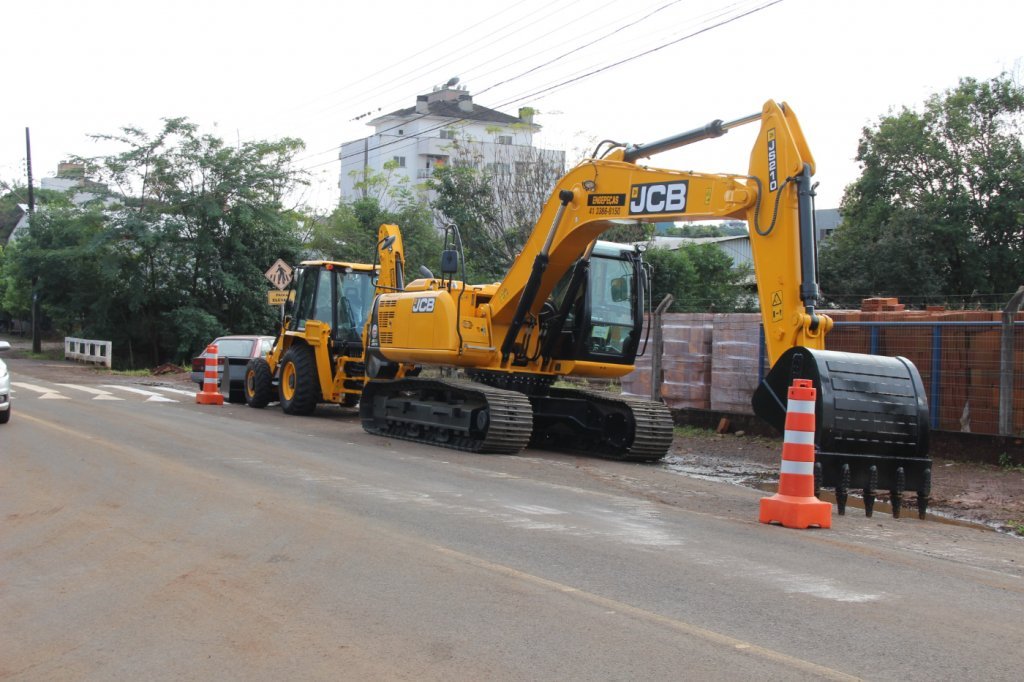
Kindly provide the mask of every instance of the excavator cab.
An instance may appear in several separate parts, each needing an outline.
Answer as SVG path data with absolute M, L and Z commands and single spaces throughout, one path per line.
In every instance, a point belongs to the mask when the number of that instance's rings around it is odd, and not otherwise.
M 539 317 L 542 329 L 542 355 L 555 360 L 571 359 L 618 364 L 632 364 L 636 357 L 642 328 L 646 285 L 640 252 L 637 248 L 598 240 L 588 255 L 580 258 L 562 277 L 543 306 Z

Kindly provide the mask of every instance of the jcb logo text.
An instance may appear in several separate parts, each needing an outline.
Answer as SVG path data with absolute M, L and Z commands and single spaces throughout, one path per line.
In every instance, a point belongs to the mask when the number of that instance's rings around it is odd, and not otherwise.
M 630 214 L 678 213 L 685 211 L 687 199 L 688 181 L 666 183 L 651 183 L 632 186 L 631 191 L 629 209 Z
M 435 298 L 431 297 L 420 297 L 415 300 L 412 307 L 412 313 L 430 313 L 434 311 L 435 302 Z

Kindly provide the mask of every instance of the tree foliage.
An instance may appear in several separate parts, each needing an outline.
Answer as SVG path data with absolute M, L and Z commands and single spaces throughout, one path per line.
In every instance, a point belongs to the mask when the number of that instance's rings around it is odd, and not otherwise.
M 436 270 L 442 247 L 437 231 L 434 227 L 430 211 L 426 206 L 415 203 L 405 203 L 395 210 L 382 209 L 379 199 L 372 196 L 342 204 L 328 216 L 316 222 L 305 244 L 305 257 L 364 263 L 372 262 L 376 254 L 378 230 L 381 223 L 396 223 L 401 230 L 405 250 L 407 279 L 415 278 L 421 264 Z
M 452 143 L 450 164 L 435 168 L 428 186 L 437 193 L 433 206 L 438 224 L 455 224 L 460 231 L 466 256 L 467 274 L 470 281 L 497 281 L 504 275 L 533 229 L 543 207 L 563 170 L 562 166 L 536 148 L 523 146 L 497 145 L 498 151 L 493 162 L 483 165 L 484 156 L 479 145 L 470 140 L 457 140 Z
M 262 274 L 278 257 L 294 262 L 298 253 L 296 215 L 281 206 L 285 196 L 301 179 L 291 168 L 291 160 L 302 147 L 300 140 L 258 141 L 227 148 L 217 137 L 200 134 L 195 125 L 182 118 L 168 119 L 155 136 L 133 127 L 104 138 L 121 143 L 124 152 L 88 161 L 92 174 L 118 191 L 119 205 L 38 211 L 29 234 L 5 254 L 6 299 L 15 304 L 26 301 L 33 280 L 44 311 L 61 331 L 113 340 L 123 365 L 140 366 L 187 358 L 218 333 L 266 333 L 274 328 L 275 312 L 266 302 L 267 285 Z
M 685 245 L 678 249 L 672 250 L 658 248 L 650 249 L 643 255 L 652 268 L 652 305 L 657 306 L 668 293 L 676 299 L 669 310 L 675 312 L 732 312 L 748 308 L 749 293 L 742 283 L 750 273 L 749 269 L 734 268 L 731 258 L 720 249 L 712 244 Z
M 1012 293 L 1024 280 L 1024 115 L 1024 90 L 1005 74 L 986 82 L 965 78 L 955 88 L 929 98 L 920 113 L 906 108 L 882 117 L 876 125 L 864 129 L 856 158 L 863 166 L 862 176 L 847 188 L 842 204 L 843 224 L 822 247 L 820 260 L 823 289 L 830 297 L 876 295 L 920 296 L 937 301 L 970 295 Z

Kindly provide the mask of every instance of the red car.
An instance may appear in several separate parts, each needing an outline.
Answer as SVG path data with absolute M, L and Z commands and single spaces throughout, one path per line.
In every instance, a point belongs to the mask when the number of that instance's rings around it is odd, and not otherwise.
M 276 337 L 270 336 L 246 335 L 230 335 L 216 338 L 212 343 L 217 345 L 218 355 L 218 385 L 219 387 L 224 365 L 230 366 L 230 385 L 227 400 L 232 403 L 244 403 L 244 381 L 245 363 L 252 358 L 264 357 L 272 347 Z M 192 360 L 191 379 L 202 387 L 205 370 L 206 353 L 204 348 L 204 352 Z M 245 362 L 234 363 L 225 362 L 225 358 L 241 359 Z

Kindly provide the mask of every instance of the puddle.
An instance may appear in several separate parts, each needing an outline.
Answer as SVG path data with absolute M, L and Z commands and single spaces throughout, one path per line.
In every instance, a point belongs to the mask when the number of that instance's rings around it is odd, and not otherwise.
M 670 455 L 665 459 L 664 468 L 675 473 L 703 480 L 727 483 L 774 494 L 778 487 L 778 469 L 751 462 L 717 462 L 713 464 L 702 463 L 700 458 L 686 458 Z M 929 509 L 924 520 L 970 528 L 993 531 L 1017 537 L 996 523 L 991 524 L 959 518 L 945 512 Z M 904 503 L 901 508 L 901 519 L 919 520 L 915 497 L 909 504 Z M 864 499 L 851 493 L 846 501 L 847 514 L 851 513 L 850 509 L 864 510 Z M 892 507 L 890 503 L 877 499 L 873 507 L 874 511 L 892 516 Z M 823 489 L 819 498 L 836 505 L 835 494 Z

